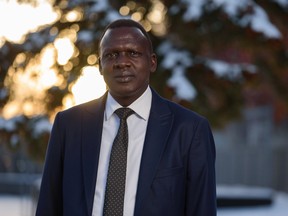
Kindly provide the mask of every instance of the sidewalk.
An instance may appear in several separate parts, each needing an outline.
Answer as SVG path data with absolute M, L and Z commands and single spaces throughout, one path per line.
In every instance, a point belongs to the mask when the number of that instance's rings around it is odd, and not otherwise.
M 34 214 L 34 208 L 32 200 L 28 197 L 26 196 L 12 195 L 0 194 L 0 216 L 33 216 Z
M 255 207 L 223 208 L 218 210 L 218 216 L 287 216 L 288 208 L 288 195 L 281 193 L 277 193 L 274 198 L 275 198 L 273 203 L 271 206 Z M 11 195 L 0 194 L 0 216 L 34 216 L 34 211 L 35 207 L 30 197 L 25 196 Z
M 287 216 L 288 210 L 288 195 L 284 193 L 278 193 L 276 194 L 275 194 L 273 202 L 271 206 L 248 207 L 228 208 L 223 208 L 218 210 L 218 216 Z

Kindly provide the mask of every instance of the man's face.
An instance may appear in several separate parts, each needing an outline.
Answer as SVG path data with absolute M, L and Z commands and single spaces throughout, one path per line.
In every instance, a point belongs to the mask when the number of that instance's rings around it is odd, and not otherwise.
M 121 28 L 110 29 L 106 32 L 100 43 L 100 71 L 103 76 L 105 81 L 109 88 L 109 92 L 113 96 L 115 100 L 123 106 L 128 106 L 140 96 L 146 89 L 149 83 L 150 73 L 156 71 L 157 63 L 156 55 L 150 51 L 147 40 L 140 30 L 134 27 L 119 27 Z

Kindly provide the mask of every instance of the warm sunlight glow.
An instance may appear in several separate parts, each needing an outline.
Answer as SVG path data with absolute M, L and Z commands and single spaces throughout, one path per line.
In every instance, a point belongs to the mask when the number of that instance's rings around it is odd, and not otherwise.
M 123 16 L 127 16 L 129 14 L 130 10 L 128 6 L 123 6 L 119 9 L 119 13 Z
M 157 24 L 160 24 L 163 20 L 163 16 L 162 11 L 158 10 L 154 10 L 148 14 L 148 16 L 149 20 Z
M 22 53 L 18 54 L 13 64 L 15 68 L 9 68 L 8 75 L 5 81 L 5 86 L 9 85 L 12 90 L 13 88 L 13 94 L 9 101 L 6 105 L 3 110 L 3 116 L 9 118 L 19 114 L 32 115 L 39 114 L 43 113 L 45 109 L 45 105 L 44 101 L 46 96 L 44 92 L 52 86 L 60 86 L 64 81 L 62 76 L 57 74 L 56 70 L 52 67 L 55 61 L 55 51 L 53 51 L 54 47 L 50 44 L 43 48 L 39 55 L 29 61 L 28 65 L 25 69 L 21 67 L 21 63 L 25 60 L 25 55 Z
M 9 1 L 0 1 L 0 12 L 1 16 L 0 29 L 0 47 L 2 46 L 5 40 L 9 40 L 13 42 L 19 43 L 23 42 L 24 38 L 23 36 L 29 32 L 33 32 L 41 25 L 51 23 L 57 20 L 59 16 L 53 9 L 51 5 L 48 1 L 42 0 L 41 3 L 34 7 L 30 4 L 20 4 L 15 0 L 11 0 Z
M 96 64 L 98 59 L 97 60 L 97 55 L 93 54 L 91 55 L 89 55 L 87 59 L 87 63 L 90 65 L 92 65 Z
M 55 47 L 57 50 L 58 55 L 57 56 L 57 62 L 61 65 L 65 65 L 73 55 L 74 53 L 74 45 L 69 38 L 57 38 L 54 43 Z
M 13 88 L 13 96 L 3 109 L 3 115 L 7 118 L 13 117 L 13 116 L 21 114 L 30 115 L 32 110 L 31 109 L 33 106 L 33 113 L 41 113 L 43 110 L 43 104 L 35 102 L 40 99 L 44 99 L 45 95 L 44 94 L 43 88 L 38 81 L 38 74 L 35 74 L 34 69 L 28 71 L 24 71 L 20 68 L 15 70 L 15 69 L 10 68 L 8 73 L 11 74 L 11 78 L 13 83 L 11 84 L 11 88 Z M 31 63 L 31 68 L 33 68 L 34 63 Z M 33 97 L 33 100 L 26 100 Z
M 40 52 L 31 59 L 24 52 L 17 55 L 13 63 L 13 67 L 9 68 L 4 84 L 8 88 L 10 88 L 12 93 L 9 101 L 2 110 L 1 115 L 6 118 L 10 118 L 14 116 L 23 114 L 28 116 L 42 114 L 46 112 L 45 101 L 47 96 L 45 92 L 53 86 L 61 88 L 66 86 L 67 82 L 62 74 L 57 71 L 56 63 L 63 65 L 63 69 L 68 73 L 73 69 L 73 65 L 70 60 L 78 55 L 79 52 L 74 44 L 77 39 L 78 25 L 73 25 L 71 28 L 62 30 L 60 33 L 56 27 L 51 29 L 50 34 L 54 35 L 58 34 L 54 42 L 47 44 Z M 25 39 L 25 35 L 31 32 L 37 31 L 38 27 L 55 22 L 60 16 L 59 12 L 55 11 L 52 7 L 50 0 L 38 0 L 39 4 L 19 3 L 15 0 L 0 1 L 0 12 L 1 16 L 0 29 L 0 47 L 8 40 L 15 43 L 23 43 Z M 82 74 L 74 85 L 69 86 L 71 93 L 64 97 L 63 101 L 64 109 L 99 97 L 106 91 L 106 85 L 96 66 L 97 62 L 97 55 L 91 55 L 86 58 L 89 66 L 82 68 Z M 79 9 L 69 13 L 64 17 L 66 21 L 72 22 L 81 19 L 84 13 Z M 29 61 L 25 68 L 26 61 Z
M 167 32 L 167 9 L 163 2 L 159 0 L 151 0 L 152 4 L 152 8 L 149 8 L 148 15 L 147 12 L 147 8 L 137 5 L 139 4 L 135 1 L 128 1 L 125 6 L 120 7 L 119 12 L 122 16 L 126 16 L 130 15 L 132 19 L 141 23 L 144 27 L 147 32 L 152 31 L 155 35 L 160 36 L 164 36 Z M 144 14 L 147 14 L 147 16 L 144 16 Z
M 151 29 L 154 33 L 156 35 L 161 36 L 165 35 L 167 30 L 166 27 L 165 17 L 166 17 L 167 10 L 165 6 L 161 1 L 157 0 L 153 0 L 152 2 L 153 2 L 152 10 L 150 11 L 148 15 L 148 19 L 151 23 L 152 25 L 152 29 Z
M 131 17 L 132 19 L 138 22 L 141 21 L 141 20 L 143 16 L 143 14 L 139 12 L 136 12 L 132 14 Z
M 98 98 L 103 95 L 103 94 L 106 90 L 106 85 L 101 74 L 100 73 L 97 67 L 92 66 L 88 66 L 83 68 L 82 73 L 78 80 L 72 88 L 72 92 L 74 96 L 75 100 L 75 103 L 78 104 L 86 102 L 93 99 Z
M 40 61 L 41 64 L 47 68 L 52 67 L 55 63 L 55 59 L 56 53 L 55 49 L 52 44 L 48 44 L 44 49 L 43 47 L 42 57 Z
M 61 18 L 65 21 L 72 22 L 80 21 L 83 17 L 83 12 L 80 10 L 74 10 L 69 12 L 64 16 Z

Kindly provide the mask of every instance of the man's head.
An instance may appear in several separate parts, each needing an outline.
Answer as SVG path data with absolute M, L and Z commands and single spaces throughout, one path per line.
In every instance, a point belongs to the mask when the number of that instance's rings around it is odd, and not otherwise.
M 112 29 L 124 27 L 131 27 L 138 28 L 146 38 L 151 52 L 153 52 L 153 45 L 149 35 L 141 24 L 133 20 L 129 19 L 119 19 L 115 21 L 106 26 L 100 38 L 99 47 L 100 49 L 100 44 L 102 40 L 102 39 L 105 34 L 107 30 Z
M 101 38 L 99 45 L 99 59 L 100 71 L 109 89 L 110 94 L 123 106 L 127 106 L 134 102 L 139 97 L 140 97 L 147 88 L 149 84 L 150 73 L 155 72 L 157 65 L 157 61 L 156 56 L 153 52 L 152 43 L 147 33 L 141 25 L 135 21 L 122 19 L 114 22 L 107 26 Z

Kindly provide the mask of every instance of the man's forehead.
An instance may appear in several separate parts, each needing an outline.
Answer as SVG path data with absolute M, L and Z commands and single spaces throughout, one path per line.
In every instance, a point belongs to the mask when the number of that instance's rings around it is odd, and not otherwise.
M 139 28 L 135 27 L 119 27 L 115 28 L 112 28 L 107 30 L 104 35 L 102 39 L 102 42 L 106 40 L 108 38 L 112 37 L 112 38 L 117 40 L 118 39 L 131 39 L 129 38 L 138 39 L 146 39 L 145 35 L 143 34 Z M 116 37 L 113 37 L 114 36 Z

